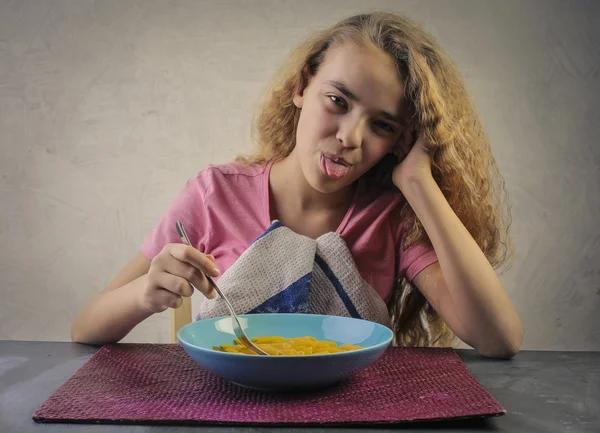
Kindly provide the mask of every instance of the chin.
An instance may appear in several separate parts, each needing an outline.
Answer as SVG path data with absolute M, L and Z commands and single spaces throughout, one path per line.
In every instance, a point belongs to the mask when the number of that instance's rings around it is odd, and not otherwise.
M 318 168 L 308 175 L 305 174 L 306 181 L 316 190 L 324 194 L 328 194 L 335 193 L 344 189 L 351 185 L 356 179 L 349 173 L 342 178 L 338 179 L 329 178 Z

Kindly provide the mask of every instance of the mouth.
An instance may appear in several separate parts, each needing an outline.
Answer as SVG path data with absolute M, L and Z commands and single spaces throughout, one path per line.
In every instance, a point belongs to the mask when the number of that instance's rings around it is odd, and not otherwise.
M 320 159 L 321 171 L 329 177 L 335 179 L 339 179 L 345 176 L 353 165 L 342 158 L 333 154 L 327 153 L 322 153 Z

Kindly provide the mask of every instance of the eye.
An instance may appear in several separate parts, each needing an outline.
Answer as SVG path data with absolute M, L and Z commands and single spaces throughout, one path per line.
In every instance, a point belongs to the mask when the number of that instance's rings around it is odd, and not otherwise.
M 388 133 L 393 133 L 395 132 L 395 128 L 393 126 L 386 122 L 376 121 L 378 122 L 374 122 L 374 126 L 377 128 L 382 130 Z
M 347 104 L 345 100 L 336 95 L 335 95 L 331 94 L 333 95 L 328 95 L 328 98 L 335 104 L 343 108 L 347 108 Z

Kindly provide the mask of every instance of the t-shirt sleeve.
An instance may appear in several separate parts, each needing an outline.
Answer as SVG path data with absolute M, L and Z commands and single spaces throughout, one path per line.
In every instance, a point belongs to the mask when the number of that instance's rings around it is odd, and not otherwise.
M 396 231 L 397 259 L 397 279 L 404 278 L 412 282 L 417 275 L 427 267 L 439 261 L 433 248 L 430 244 L 420 243 L 416 243 L 405 249 L 402 244 L 402 240 L 404 233 L 404 228 L 402 223 L 398 223 Z
M 412 282 L 417 275 L 428 266 L 437 262 L 438 260 L 437 256 L 434 250 L 431 246 L 420 244 L 415 244 L 404 250 L 400 249 L 398 267 L 400 276 L 404 276 L 408 281 Z
M 176 221 L 180 221 L 183 225 L 192 245 L 200 251 L 205 252 L 207 240 L 206 236 L 208 232 L 206 226 L 207 219 L 205 214 L 204 198 L 208 186 L 201 173 L 194 178 L 189 179 L 161 216 L 157 223 L 142 243 L 140 251 L 144 256 L 151 260 L 159 253 L 166 244 L 173 243 L 182 243 L 176 228 Z

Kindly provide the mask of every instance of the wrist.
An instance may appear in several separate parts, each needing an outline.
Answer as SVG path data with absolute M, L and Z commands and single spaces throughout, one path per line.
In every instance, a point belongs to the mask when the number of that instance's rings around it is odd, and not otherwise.
M 409 200 L 419 195 L 428 190 L 438 188 L 437 184 L 429 171 L 424 173 L 415 173 L 401 178 L 396 186 L 398 187 L 407 200 Z
M 149 315 L 155 314 L 151 307 L 150 303 L 148 302 L 147 289 L 149 282 L 148 274 L 144 274 L 133 282 L 134 288 L 133 286 L 131 292 L 134 299 L 134 304 L 136 309 L 142 313 Z

